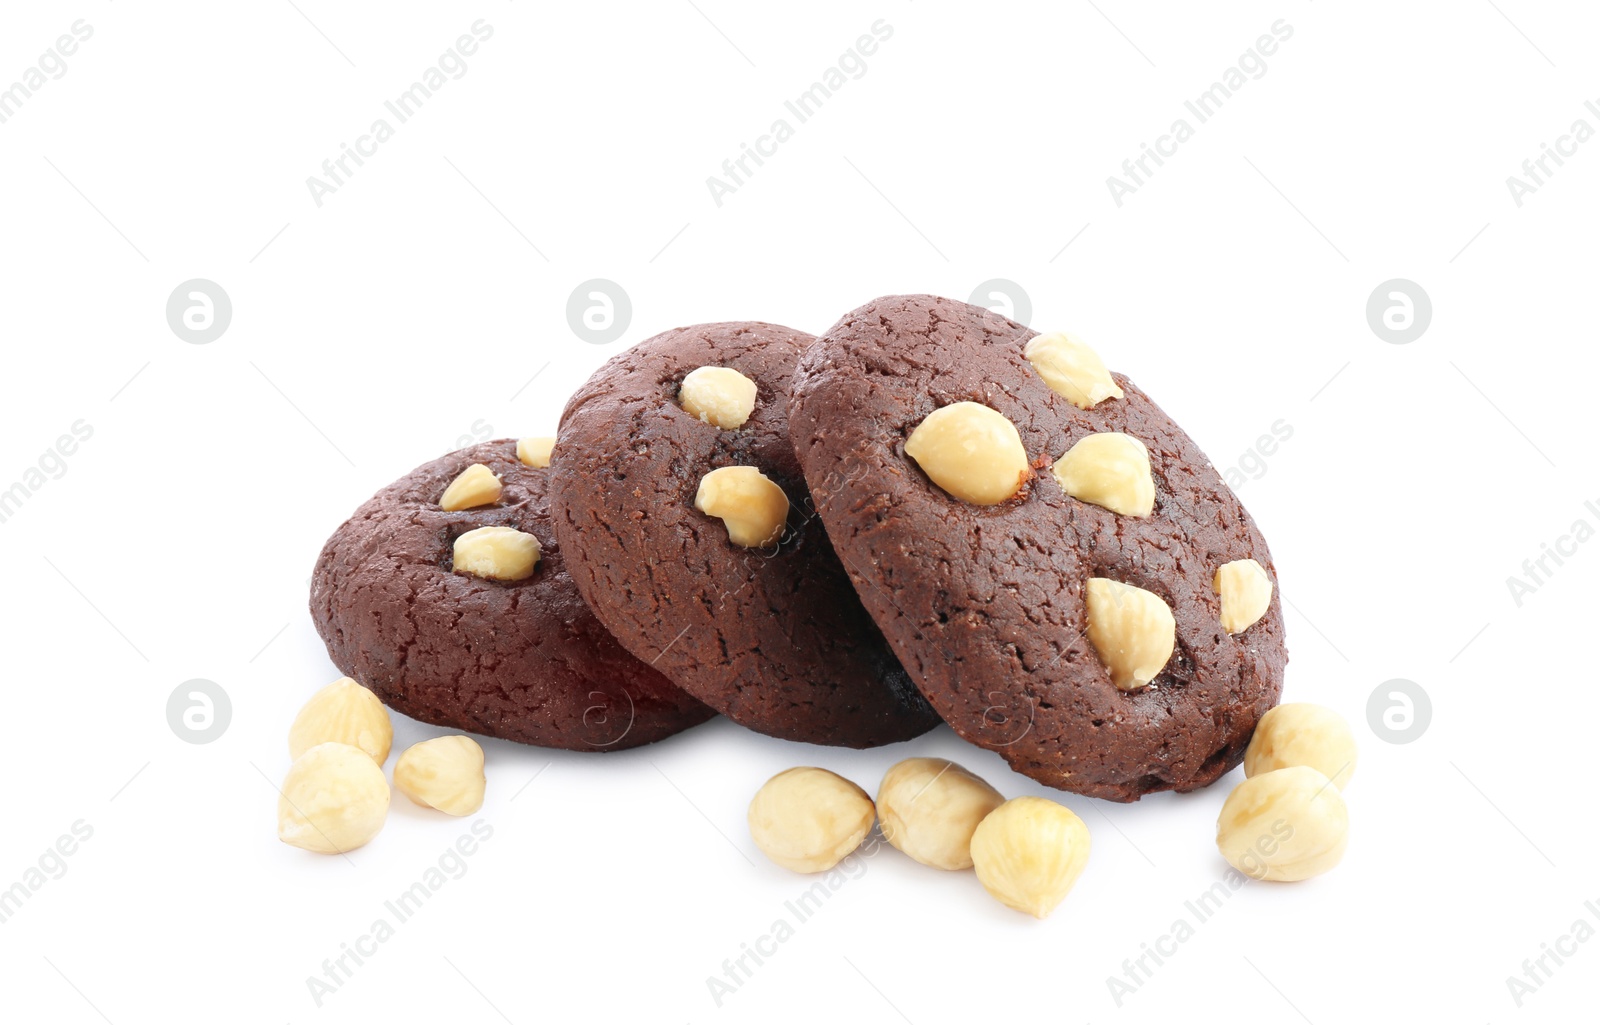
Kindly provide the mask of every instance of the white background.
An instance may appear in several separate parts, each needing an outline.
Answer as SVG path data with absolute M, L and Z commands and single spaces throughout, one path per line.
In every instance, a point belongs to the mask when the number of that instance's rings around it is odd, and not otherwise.
M 0 127 L 0 325 L 4 341 L 0 489 L 23 477 L 78 419 L 94 435 L 0 527 L 7 682 L 0 888 L 18 881 L 78 819 L 94 834 L 0 929 L 0 986 L 7 1020 L 130 1021 L 999 1021 L 1569 1021 L 1594 1015 L 1600 942 L 1589 941 L 1517 1008 L 1505 983 L 1600 904 L 1594 849 L 1595 600 L 1600 544 L 1584 545 L 1518 606 L 1506 582 L 1600 500 L 1593 453 L 1595 232 L 1600 141 L 1587 143 L 1518 207 L 1505 183 L 1600 98 L 1594 11 L 1534 0 L 1446 3 L 1058 4 L 545 4 L 123 3 L 7 4 L 0 39 L 0 86 L 20 76 L 79 18 L 94 35 Z M 474 439 L 551 432 L 564 399 L 604 359 L 659 330 L 696 321 L 759 318 L 820 332 L 845 311 L 885 292 L 930 291 L 964 299 L 990 278 L 1014 280 L 1031 297 L 1033 327 L 1077 331 L 1157 398 L 1225 469 L 1281 418 L 1294 432 L 1240 492 L 1274 546 L 1293 650 L 1285 697 L 1329 704 L 1351 721 L 1364 750 L 1348 797 L 1353 841 L 1338 871 L 1300 886 L 1247 885 L 1118 1008 L 1107 985 L 1223 874 L 1212 823 L 1237 773 L 1204 793 L 1117 805 L 1046 791 L 944 730 L 893 748 L 858 753 L 785 744 L 718 722 L 648 749 L 595 757 L 487 742 L 491 840 L 319 1008 L 307 983 L 470 826 L 396 800 L 385 832 L 345 860 L 280 845 L 273 829 L 288 723 L 305 697 L 334 677 L 305 609 L 307 576 L 322 541 L 365 496 L 414 465 Z M 763 779 L 798 762 L 827 765 L 874 791 L 884 768 L 913 753 L 956 757 L 1011 795 L 1045 793 L 1081 813 L 1095 837 L 1089 869 L 1062 908 L 1042 924 L 993 903 L 970 874 L 941 874 L 883 848 L 719 1007 L 705 981 L 764 934 L 811 882 L 768 864 L 747 838 L 743 809 Z M 305 184 L 481 17 L 494 36 L 320 208 Z M 705 185 L 881 17 L 893 37 L 720 208 Z M 1120 208 L 1105 184 L 1281 18 L 1293 37 Z M 1415 343 L 1390 345 L 1367 325 L 1367 296 L 1391 277 L 1417 281 L 1432 299 L 1433 322 Z M 620 342 L 589 345 L 568 326 L 567 296 L 591 277 L 625 287 L 634 317 Z M 234 319 L 215 343 L 187 344 L 165 322 L 168 294 L 192 277 L 226 288 Z M 232 723 L 219 740 L 192 745 L 168 727 L 167 696 L 191 678 L 214 680 L 231 697 Z M 1368 724 L 1368 696 L 1394 677 L 1416 681 L 1432 699 L 1432 724 L 1415 743 L 1391 744 Z M 395 749 L 438 731 L 398 719 Z

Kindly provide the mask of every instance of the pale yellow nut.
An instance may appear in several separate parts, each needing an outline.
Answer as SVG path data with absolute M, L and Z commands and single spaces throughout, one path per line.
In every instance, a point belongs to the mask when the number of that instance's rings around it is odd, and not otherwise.
M 704 422 L 723 429 L 737 429 L 747 421 L 754 409 L 757 397 L 757 384 L 736 370 L 727 367 L 705 366 L 690 372 L 680 385 L 679 402 L 684 411 Z
M 1090 852 L 1090 835 L 1084 822 L 1069 809 L 1051 800 L 1035 797 L 1019 797 L 1004 803 L 980 822 L 971 840 L 971 856 L 978 879 L 990 894 L 1007 906 L 1042 919 L 1049 915 L 1065 898 L 1085 868 Z
M 337 742 L 359 748 L 380 765 L 385 761 L 391 749 L 393 731 L 389 713 L 374 693 L 347 676 L 316 692 L 298 712 L 289 731 L 289 752 L 291 759 L 297 759 L 312 747 L 329 742 Z
M 474 529 L 459 536 L 453 546 L 453 572 L 497 581 L 512 582 L 527 579 L 532 575 L 541 555 L 540 543 L 533 535 L 502 526 L 488 526 Z
M 1253 558 L 1224 563 L 1214 574 L 1213 588 L 1221 597 L 1221 625 L 1230 634 L 1241 633 L 1260 620 L 1268 609 L 1273 593 L 1273 582 L 1265 569 Z
M 935 410 L 915 428 L 905 443 L 905 451 L 940 488 L 960 500 L 979 505 L 994 505 L 1012 498 L 1030 473 L 1028 458 L 1016 427 L 1004 416 L 988 406 L 964 400 Z
M 546 436 L 522 438 L 517 444 L 517 457 L 522 464 L 535 468 L 549 468 L 556 438 Z
M 978 776 L 956 763 L 940 758 L 910 758 L 896 764 L 885 774 L 879 789 L 876 802 L 884 836 L 889 843 L 922 864 L 945 870 L 960 870 L 973 866 L 970 848 L 973 833 L 986 816 L 1005 801 L 1001 794 Z
M 1338 865 L 1346 849 L 1348 830 L 1347 808 L 1338 788 L 1321 772 L 1307 765 L 1274 770 L 1247 779 L 1236 787 L 1224 803 L 1217 825 L 1217 845 L 1224 858 L 1244 875 L 1260 880 L 1293 882 L 1323 874 Z
M 1098 354 L 1085 343 L 1065 333 L 1057 332 L 1035 336 L 1025 347 L 1024 355 L 1052 390 L 1082 409 L 1089 409 L 1109 398 L 1123 399 L 1124 392 L 1115 382 Z
M 1272 708 L 1259 721 L 1245 754 L 1244 765 L 1246 776 L 1253 777 L 1287 767 L 1307 766 L 1318 770 L 1342 790 L 1353 776 L 1358 756 L 1355 740 L 1347 723 L 1339 714 L 1325 707 L 1307 703 L 1289 703 Z
M 468 736 L 454 735 L 436 738 L 415 744 L 402 753 L 394 768 L 394 785 L 415 803 L 457 816 L 472 814 L 482 807 L 485 793 L 484 754 L 479 744 Z
M 366 752 L 346 744 L 331 742 L 314 746 L 295 759 L 282 784 L 278 806 L 278 833 L 281 841 L 317 853 L 342 853 L 361 847 L 377 835 L 384 825 L 390 801 L 390 788 L 379 765 Z
M 721 519 L 732 543 L 749 548 L 764 548 L 776 545 L 782 536 L 789 512 L 789 502 L 782 489 L 753 466 L 731 466 L 713 470 L 703 477 L 697 490 L 694 507 L 707 515 Z
M 1054 464 L 1053 474 L 1065 493 L 1074 498 L 1100 506 L 1118 514 L 1135 517 L 1148 517 L 1153 510 L 1155 490 L 1148 450 L 1142 441 L 1129 435 L 1117 432 L 1103 432 L 1086 436 L 1077 442 Z
M 501 480 L 486 465 L 475 463 L 466 468 L 451 483 L 440 498 L 440 507 L 446 511 L 457 511 L 491 505 L 499 500 L 502 489 Z
M 859 786 L 829 771 L 813 767 L 796 767 L 776 775 L 760 788 L 748 808 L 748 823 L 753 841 L 774 863 L 797 872 L 814 873 L 831 869 L 858 847 L 872 827 L 875 816 L 873 802 Z
M 1150 591 L 1105 578 L 1091 578 L 1086 585 L 1087 636 L 1110 671 L 1115 685 L 1122 690 L 1135 690 L 1149 684 L 1165 667 L 1175 648 L 1175 619 L 1171 609 L 1164 600 Z

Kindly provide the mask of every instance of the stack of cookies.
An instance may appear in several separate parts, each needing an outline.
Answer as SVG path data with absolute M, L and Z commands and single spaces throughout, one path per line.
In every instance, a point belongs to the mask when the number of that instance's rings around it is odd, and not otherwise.
M 569 400 L 556 438 L 488 442 L 430 462 L 376 494 L 325 545 L 312 580 L 312 615 L 336 665 L 396 710 L 429 723 L 542 746 L 615 751 L 659 740 L 721 714 L 746 727 L 784 740 L 862 748 L 909 740 L 946 721 L 965 740 L 997 752 L 1018 771 L 1053 788 L 1119 801 L 1206 786 L 1240 763 L 1258 720 L 1278 702 L 1287 657 L 1273 562 L 1261 532 L 1199 448 L 1150 398 L 1069 335 L 1042 335 L 982 308 L 928 295 L 880 298 L 848 314 L 820 337 L 765 323 L 714 323 L 664 332 L 611 359 Z

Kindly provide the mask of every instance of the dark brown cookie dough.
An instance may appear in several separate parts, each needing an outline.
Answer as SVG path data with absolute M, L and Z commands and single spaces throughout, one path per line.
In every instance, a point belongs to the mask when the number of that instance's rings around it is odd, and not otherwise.
M 562 419 L 552 466 L 555 530 L 581 594 L 623 645 L 695 696 L 750 729 L 787 739 L 847 747 L 869 747 L 916 737 L 939 722 L 910 681 L 860 603 L 809 504 L 805 484 L 789 440 L 786 413 L 793 366 L 813 338 L 798 331 L 762 323 L 722 323 L 676 329 L 652 338 L 613 358 L 570 400 Z M 783 490 L 791 503 L 785 535 L 773 550 L 733 545 L 724 524 L 694 507 L 700 479 L 715 468 L 753 465 Z M 755 411 L 741 427 L 726 431 L 686 413 L 677 398 L 684 376 L 703 366 L 731 367 L 757 384 Z
M 479 444 L 423 465 L 368 500 L 325 544 L 313 575 L 310 607 L 334 665 L 372 690 L 393 709 L 429 723 L 541 746 L 574 750 L 618 750 L 650 743 L 710 719 L 715 713 L 626 652 L 583 604 L 568 572 L 566 554 L 551 530 L 547 492 L 550 470 L 530 468 L 517 461 L 515 440 Z M 452 572 L 453 544 L 462 533 L 483 526 L 505 526 L 536 536 L 543 552 L 532 576 L 519 582 L 497 582 Z M 453 512 L 440 509 L 439 498 L 460 472 L 478 462 L 502 478 L 502 498 L 493 505 Z
M 1287 657 L 1277 588 L 1264 618 L 1235 637 L 1223 630 L 1212 578 L 1220 564 L 1253 557 L 1276 580 L 1267 544 L 1251 518 L 1192 440 L 1126 377 L 1113 375 L 1125 394 L 1083 411 L 1051 390 L 1022 354 L 1034 331 L 981 308 L 928 295 L 879 298 L 845 316 L 810 350 L 798 369 L 791 411 L 791 432 L 819 512 L 865 603 L 927 698 L 962 737 L 1000 753 L 1016 770 L 1052 787 L 1125 802 L 1161 790 L 1189 791 L 1209 784 L 1240 762 L 1258 718 L 1278 701 Z M 967 504 L 942 491 L 903 450 L 907 437 L 932 411 L 963 400 L 988 405 L 1016 425 L 1035 475 L 1011 501 L 988 507 Z M 1086 633 L 1085 584 L 1090 577 L 1106 577 L 1152 591 L 1171 606 L 1176 622 L 1176 647 L 1163 672 L 1143 690 L 1119 691 Z M 1065 495 L 1050 468 L 1080 438 L 1103 430 L 1131 434 L 1148 446 L 1155 485 L 1155 509 L 1147 519 L 1124 516 Z

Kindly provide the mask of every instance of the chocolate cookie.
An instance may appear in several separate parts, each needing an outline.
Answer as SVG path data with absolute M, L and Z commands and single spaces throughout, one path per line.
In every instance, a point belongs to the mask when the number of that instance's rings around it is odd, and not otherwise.
M 622 649 L 584 604 L 568 572 L 566 554 L 551 529 L 547 490 L 551 472 L 520 463 L 516 440 L 482 443 L 423 465 L 371 498 L 328 540 L 312 578 L 311 613 L 335 666 L 374 691 L 390 707 L 424 722 L 541 746 L 578 750 L 618 750 L 654 742 L 705 721 L 715 713 Z
M 748 728 L 782 738 L 827 745 L 868 747 L 917 737 L 938 722 L 864 611 L 815 516 L 788 435 L 786 410 L 794 364 L 813 338 L 798 331 L 762 323 L 720 323 L 678 329 L 653 337 L 612 359 L 571 399 L 563 415 L 552 465 L 555 529 L 580 593 L 623 645 L 695 696 Z
M 981 308 L 929 295 L 877 299 L 842 318 L 808 353 L 797 370 L 790 430 L 819 512 L 864 602 L 923 692 L 960 736 L 1001 754 L 1018 771 L 1056 788 L 1125 802 L 1161 790 L 1189 791 L 1209 784 L 1240 762 L 1257 720 L 1278 701 L 1287 654 L 1271 556 L 1259 529 L 1193 441 L 1127 377 L 1109 374 L 1093 351 L 1064 335 L 1043 336 Z

